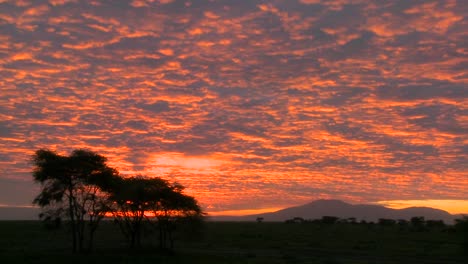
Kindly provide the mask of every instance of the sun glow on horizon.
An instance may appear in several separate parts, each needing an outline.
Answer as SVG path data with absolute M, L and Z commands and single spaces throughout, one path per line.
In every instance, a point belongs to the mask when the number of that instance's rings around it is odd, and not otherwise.
M 213 214 L 246 214 L 277 210 L 279 206 L 302 205 L 317 198 L 387 205 L 396 208 L 415 206 L 437 207 L 455 213 L 468 213 L 467 140 L 467 123 L 468 77 L 466 69 L 466 21 L 468 17 L 463 1 L 335 1 L 313 0 L 243 1 L 201 0 L 193 1 L 156 0 L 138 1 L 82 1 L 58 0 L 34 1 L 0 0 L 0 75 L 0 204 L 26 204 L 32 201 L 39 187 L 31 179 L 31 155 L 39 148 L 47 148 L 67 156 L 73 149 L 87 149 L 107 158 L 107 164 L 123 176 L 159 177 L 181 185 Z M 431 199 L 424 202 L 414 201 L 415 197 Z M 441 197 L 453 200 L 434 200 Z
M 217 159 L 213 157 L 206 156 L 200 157 L 187 156 L 181 153 L 164 153 L 155 155 L 148 160 L 148 165 L 149 163 L 152 168 L 149 170 L 153 173 L 161 174 L 165 174 L 169 173 L 175 169 L 191 172 L 195 172 L 198 174 L 216 172 L 218 167 L 225 163 L 224 161 Z
M 274 212 L 285 208 L 283 207 L 271 207 L 273 208 L 268 208 L 250 209 L 230 210 L 218 211 L 214 211 L 212 212 L 208 211 L 208 216 L 244 216 L 253 214 L 257 214 Z
M 468 214 L 468 200 L 445 200 L 429 199 L 427 200 L 397 200 L 379 201 L 374 204 L 382 205 L 394 209 L 401 209 L 411 207 L 429 207 L 443 210 L 448 212 L 452 214 Z

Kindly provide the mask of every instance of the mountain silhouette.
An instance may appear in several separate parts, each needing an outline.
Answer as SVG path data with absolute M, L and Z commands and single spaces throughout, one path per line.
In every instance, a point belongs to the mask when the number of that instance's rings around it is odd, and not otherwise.
M 352 205 L 339 200 L 317 200 L 304 205 L 284 209 L 274 212 L 250 215 L 238 217 L 220 216 L 213 217 L 212 220 L 225 221 L 254 221 L 259 217 L 264 218 L 264 221 L 283 221 L 296 217 L 300 217 L 306 219 L 319 219 L 325 216 L 335 216 L 341 218 L 349 218 L 353 217 L 358 220 L 373 221 L 378 221 L 379 218 L 392 219 L 404 219 L 408 220 L 415 216 L 422 216 L 427 220 L 442 220 L 447 223 L 452 223 L 456 217 L 443 210 L 426 207 L 411 207 L 403 209 L 393 209 L 378 205 L 362 204 Z
M 0 220 L 39 220 L 40 209 L 36 207 L 0 207 Z
M 310 203 L 299 206 L 286 208 L 275 212 L 248 215 L 244 216 L 210 216 L 208 220 L 219 221 L 254 221 L 259 217 L 263 217 L 265 221 L 283 221 L 297 217 L 301 217 L 305 219 L 319 219 L 325 216 L 335 216 L 341 218 L 349 218 L 353 217 L 359 220 L 372 221 L 376 222 L 379 218 L 394 219 L 404 219 L 408 220 L 415 216 L 423 216 L 427 220 L 442 220 L 446 223 L 452 224 L 455 218 L 461 218 L 461 215 L 452 215 L 443 210 L 426 207 L 411 207 L 403 209 L 393 209 L 378 205 L 362 204 L 353 205 L 339 200 L 317 200 Z M 0 220 L 38 220 L 40 209 L 35 207 L 0 207 Z

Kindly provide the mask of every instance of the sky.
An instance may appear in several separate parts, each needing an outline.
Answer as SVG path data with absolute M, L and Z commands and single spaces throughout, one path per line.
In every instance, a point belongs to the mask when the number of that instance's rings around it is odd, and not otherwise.
M 162 177 L 186 185 L 186 193 L 195 196 L 207 212 L 250 212 L 277 209 L 321 199 L 340 199 L 350 203 L 415 204 L 434 205 L 455 212 L 468 212 L 468 5 L 460 0 L 435 1 L 299 0 L 206 0 L 76 1 L 68 0 L 16 1 L 0 0 L 0 204 L 6 206 L 29 206 L 40 187 L 32 181 L 32 156 L 37 149 L 46 148 L 65 155 L 76 149 L 89 149 L 107 157 L 109 164 L 126 176 L 140 174 L 150 177 Z

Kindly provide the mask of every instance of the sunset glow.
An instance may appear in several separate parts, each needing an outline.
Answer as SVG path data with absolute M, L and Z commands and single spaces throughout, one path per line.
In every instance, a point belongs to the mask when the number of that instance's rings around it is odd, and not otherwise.
M 426 207 L 439 208 L 444 210 L 452 214 L 464 214 L 468 215 L 468 200 L 394 200 L 392 201 L 381 201 L 377 202 L 377 204 L 396 209 L 400 209 L 410 207 Z
M 274 212 L 285 208 L 260 208 L 262 209 L 256 209 L 240 210 L 236 210 L 216 211 L 210 211 L 209 215 L 207 216 L 243 216 L 248 215 L 265 213 Z
M 160 176 L 187 186 L 186 192 L 195 197 L 208 212 L 240 214 L 303 204 L 318 199 L 339 199 L 352 203 L 379 203 L 395 207 L 420 205 L 438 207 L 456 213 L 468 210 L 468 59 L 466 2 L 460 1 L 270 0 L 230 1 L 226 0 L 42 1 L 0 1 L 0 205 L 29 205 L 38 190 L 32 180 L 30 159 L 35 150 L 44 147 L 66 155 L 76 148 L 87 148 L 105 156 L 122 175 L 142 174 L 151 177 Z

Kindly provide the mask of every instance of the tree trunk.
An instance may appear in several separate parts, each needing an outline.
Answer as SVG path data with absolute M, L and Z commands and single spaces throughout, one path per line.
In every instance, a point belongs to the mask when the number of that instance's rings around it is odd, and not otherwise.
M 160 249 L 163 249 L 163 228 L 161 224 L 161 221 L 159 221 L 159 245 Z
M 133 249 L 135 248 L 135 237 L 136 235 L 135 230 L 132 230 L 131 235 L 130 248 Z
M 90 253 L 93 249 L 93 242 L 95 229 L 91 229 L 93 230 L 90 230 L 89 235 L 88 246 L 88 250 Z
M 84 247 L 83 245 L 84 243 L 84 221 L 80 216 L 78 224 L 78 252 L 82 252 Z
M 77 251 L 77 235 L 76 226 L 74 209 L 72 193 L 72 186 L 69 186 L 68 190 L 69 192 L 68 203 L 69 201 L 69 214 L 71 227 L 72 237 L 73 249 L 73 253 L 76 253 Z
M 174 241 L 172 235 L 172 231 L 167 232 L 169 233 L 169 239 L 170 245 L 170 249 L 173 250 L 174 246 Z
M 101 218 L 94 218 L 96 219 L 90 218 L 89 227 L 88 247 L 88 251 L 90 251 L 90 253 L 93 249 L 94 243 L 94 236 L 95 232 L 97 229 L 100 222 Z

